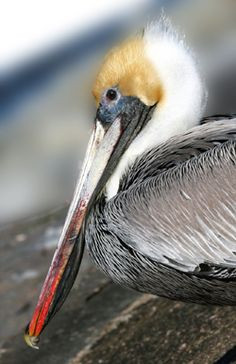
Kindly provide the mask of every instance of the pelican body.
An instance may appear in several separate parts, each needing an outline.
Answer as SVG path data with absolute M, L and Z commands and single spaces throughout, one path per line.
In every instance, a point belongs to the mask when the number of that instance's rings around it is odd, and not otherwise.
M 163 19 L 146 27 L 144 34 L 128 40 L 108 53 L 97 76 L 93 90 L 97 106 L 94 129 L 90 140 L 83 167 L 66 220 L 61 237 L 32 318 L 26 330 L 25 339 L 30 346 L 36 348 L 39 335 L 63 303 L 71 288 L 78 272 L 85 244 L 98 267 L 119 284 L 134 289 L 173 299 L 203 304 L 236 305 L 236 119 L 233 115 L 202 118 L 206 102 L 207 94 L 192 53 L 167 20 Z

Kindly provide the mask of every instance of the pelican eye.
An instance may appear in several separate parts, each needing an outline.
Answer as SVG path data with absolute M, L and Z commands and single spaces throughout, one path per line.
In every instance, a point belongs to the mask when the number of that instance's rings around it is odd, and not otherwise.
M 115 100 L 117 97 L 117 91 L 113 89 L 108 89 L 108 91 L 106 93 L 106 98 L 110 100 L 111 101 Z

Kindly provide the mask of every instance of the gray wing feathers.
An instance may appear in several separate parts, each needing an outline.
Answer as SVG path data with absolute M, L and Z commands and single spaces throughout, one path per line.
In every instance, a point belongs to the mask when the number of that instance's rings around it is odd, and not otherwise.
M 211 149 L 187 160 L 155 176 L 147 178 L 140 183 L 136 183 L 127 190 L 119 194 L 107 204 L 107 219 L 110 229 L 115 231 L 125 243 L 138 252 L 152 259 L 184 271 L 193 271 L 202 263 L 217 264 L 230 267 L 236 267 L 236 142 L 235 135 L 232 139 L 216 145 Z M 181 138 L 185 142 L 187 134 Z M 192 134 L 188 132 L 188 138 L 191 138 Z M 206 124 L 198 129 L 206 128 Z M 182 144 L 179 136 L 178 143 Z M 235 122 L 231 129 L 235 129 Z M 193 133 L 197 133 L 196 129 Z
M 218 114 L 205 117 L 200 121 L 200 124 L 206 124 L 204 123 L 214 122 L 220 120 L 226 122 L 227 122 L 233 119 L 236 119 L 236 114 L 234 113 L 232 114 L 226 114 L 228 115 L 222 114 Z
M 215 146 L 222 144 L 229 140 L 236 140 L 236 117 L 235 119 L 226 121 L 222 120 L 208 122 L 203 125 L 195 127 L 182 135 L 173 137 L 166 142 L 147 152 L 138 159 L 136 161 L 127 171 L 124 175 L 120 183 L 122 191 L 137 181 L 139 183 L 151 176 L 156 176 L 160 173 L 173 167 L 174 166 L 179 165 L 193 157 L 197 157 L 204 152 L 211 149 Z

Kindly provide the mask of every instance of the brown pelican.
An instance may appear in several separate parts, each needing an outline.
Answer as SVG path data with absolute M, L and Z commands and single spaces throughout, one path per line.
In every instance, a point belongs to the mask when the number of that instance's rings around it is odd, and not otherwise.
M 64 302 L 73 284 L 79 268 L 85 244 L 96 264 L 116 282 L 133 289 L 183 301 L 214 304 L 236 304 L 236 120 L 234 116 L 202 118 L 206 101 L 206 92 L 195 62 L 194 57 L 183 41 L 163 18 L 160 22 L 149 25 L 143 34 L 126 41 L 108 53 L 97 76 L 93 90 L 97 105 L 94 129 L 89 144 L 81 174 L 66 220 L 61 237 L 32 318 L 26 330 L 25 339 L 30 346 L 37 347 L 39 335 Z

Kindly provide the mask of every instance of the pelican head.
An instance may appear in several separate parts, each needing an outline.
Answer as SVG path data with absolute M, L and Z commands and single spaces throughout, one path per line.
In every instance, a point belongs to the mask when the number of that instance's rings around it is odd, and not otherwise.
M 33 347 L 37 347 L 38 338 L 44 328 L 62 305 L 72 286 L 78 271 L 83 254 L 84 246 L 84 232 L 86 228 L 87 217 L 95 202 L 103 192 L 108 200 L 118 192 L 120 179 L 125 170 L 136 158 L 147 150 L 163 142 L 172 136 L 182 132 L 198 123 L 204 110 L 205 98 L 205 91 L 193 57 L 191 53 L 166 20 L 163 19 L 157 23 L 153 23 L 146 28 L 144 34 L 129 39 L 109 52 L 104 61 L 97 76 L 93 89 L 97 109 L 93 131 L 89 143 L 81 173 L 59 242 L 32 318 L 26 330 L 25 337 L 27 343 Z

